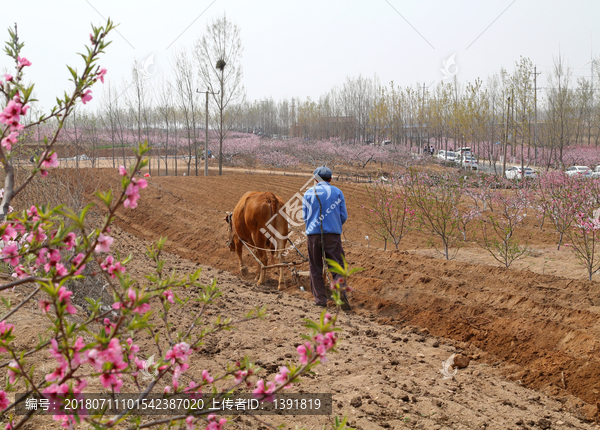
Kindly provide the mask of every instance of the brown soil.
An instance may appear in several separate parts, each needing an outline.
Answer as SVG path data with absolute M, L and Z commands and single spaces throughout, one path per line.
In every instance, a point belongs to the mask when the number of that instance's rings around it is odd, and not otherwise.
M 533 388 L 546 388 L 555 395 L 572 393 L 593 406 L 600 402 L 600 357 L 599 353 L 600 327 L 598 316 L 600 309 L 600 286 L 597 282 L 569 279 L 563 275 L 573 272 L 583 274 L 574 257 L 567 251 L 551 251 L 553 237 L 549 237 L 549 230 L 540 231 L 533 219 L 529 221 L 527 232 L 531 244 L 538 249 L 537 256 L 524 260 L 525 270 L 504 269 L 496 266 L 491 258 L 482 258 L 481 251 L 472 248 L 459 252 L 459 257 L 478 256 L 477 264 L 432 258 L 413 252 L 385 252 L 364 246 L 364 235 L 369 229 L 359 218 L 360 185 L 339 184 L 346 196 L 350 218 L 345 227 L 347 257 L 352 265 L 366 269 L 355 277 L 354 284 L 358 289 L 352 298 L 361 310 L 374 312 L 398 322 L 408 323 L 429 329 L 433 334 L 467 342 L 497 356 L 505 362 L 520 365 L 510 376 Z M 226 210 L 231 210 L 242 193 L 248 190 L 270 190 L 288 200 L 305 182 L 304 178 L 251 175 L 236 175 L 223 177 L 153 178 L 138 210 L 122 213 L 121 225 L 130 232 L 146 239 L 167 236 L 170 250 L 186 258 L 226 270 L 237 270 L 237 261 L 225 246 L 226 232 L 222 219 Z M 404 238 L 402 245 L 412 250 L 425 248 L 425 239 L 420 233 Z M 557 260 L 548 265 L 535 264 L 544 258 Z M 541 275 L 542 270 L 546 272 L 554 271 L 562 276 Z M 563 371 L 566 388 L 562 386 Z

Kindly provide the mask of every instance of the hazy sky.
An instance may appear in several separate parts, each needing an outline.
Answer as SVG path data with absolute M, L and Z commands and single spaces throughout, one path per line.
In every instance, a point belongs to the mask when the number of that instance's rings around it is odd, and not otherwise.
M 33 64 L 27 73 L 36 84 L 36 93 L 44 107 L 50 107 L 68 83 L 66 64 L 81 67 L 81 59 L 76 56 L 89 41 L 90 23 L 101 24 L 107 16 L 119 23 L 118 32 L 111 33 L 113 42 L 99 63 L 108 69 L 107 79 L 120 85 L 131 81 L 131 68 L 135 57 L 143 64 L 152 54 L 154 64 L 148 67 L 149 79 L 158 80 L 161 74 L 170 75 L 175 53 L 183 48 L 191 50 L 209 21 L 224 13 L 240 27 L 243 46 L 244 85 L 249 99 L 318 96 L 343 83 L 348 76 L 378 76 L 383 85 L 393 81 L 401 86 L 436 83 L 456 73 L 460 82 L 484 79 L 504 67 L 511 72 L 520 56 L 529 57 L 542 73 L 537 86 L 544 86 L 553 61 L 560 51 L 575 76 L 590 76 L 589 59 L 600 50 L 600 1 L 517 0 L 435 1 L 366 0 L 362 1 L 341 0 L 299 1 L 226 0 L 168 1 L 101 0 L 39 1 L 21 0 L 15 7 L 5 8 L 0 16 L 0 40 L 7 40 L 6 28 L 17 22 L 21 39 L 26 43 L 23 53 Z M 98 86 L 93 91 L 96 103 L 104 91 Z M 443 62 L 453 55 L 455 64 L 444 68 Z M 9 66 L 6 55 L 1 57 L 0 70 Z

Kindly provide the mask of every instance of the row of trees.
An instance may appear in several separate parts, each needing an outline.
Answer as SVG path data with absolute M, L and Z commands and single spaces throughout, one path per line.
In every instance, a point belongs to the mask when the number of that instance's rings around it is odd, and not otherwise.
M 600 95 L 592 85 L 593 79 L 573 78 L 572 73 L 559 55 L 542 87 L 536 68 L 528 58 L 520 58 L 511 74 L 504 68 L 484 81 L 478 79 L 473 82 L 439 82 L 435 87 L 415 86 L 400 87 L 393 82 L 384 85 L 375 77 L 347 78 L 343 84 L 314 100 L 309 98 L 246 100 L 242 80 L 242 47 L 239 28 L 224 16 L 212 22 L 190 51 L 183 49 L 173 57 L 173 69 L 151 78 L 141 64 L 133 63 L 131 80 L 118 85 L 110 81 L 100 108 L 96 111 L 76 110 L 64 128 L 62 137 L 78 153 L 98 149 L 111 149 L 113 159 L 126 154 L 128 148 L 139 141 L 148 140 L 155 156 L 166 161 L 169 156 L 187 156 L 187 172 L 198 171 L 198 160 L 202 157 L 207 138 L 218 141 L 219 164 L 221 168 L 223 146 L 230 130 L 272 139 L 300 138 L 312 141 L 335 140 L 341 144 L 364 144 L 385 141 L 396 147 L 404 147 L 416 154 L 431 145 L 445 150 L 470 145 L 475 154 L 495 165 L 499 161 L 509 159 L 539 166 L 561 168 L 576 161 L 573 152 L 584 154 L 587 148 L 597 148 L 600 141 Z M 44 133 L 37 128 L 24 138 L 39 143 Z M 34 106 L 28 114 L 31 121 L 39 115 Z M 204 92 L 210 102 L 207 110 Z M 209 137 L 205 123 L 212 131 Z M 600 80 L 600 73 L 592 68 Z
M 520 58 L 511 74 L 505 68 L 487 79 L 461 84 L 456 79 L 452 82 L 440 82 L 433 88 L 418 86 L 399 87 L 392 82 L 388 85 L 382 85 L 377 78 L 348 78 L 342 86 L 334 88 L 315 101 L 310 98 L 292 100 L 292 115 L 281 115 L 282 110 L 287 112 L 289 103 L 286 99 L 279 103 L 273 101 L 246 103 L 237 125 L 239 129 L 248 131 L 260 124 L 259 129 L 269 135 L 289 132 L 294 136 L 316 139 L 336 137 L 349 142 L 380 142 L 388 140 L 393 144 L 421 148 L 428 145 L 448 149 L 466 145 L 471 145 L 482 158 L 497 160 L 506 155 L 525 159 L 530 163 L 561 166 L 565 164 L 563 157 L 565 149 L 585 145 L 597 147 L 600 140 L 600 115 L 598 90 L 592 87 L 592 79 L 579 78 L 574 82 L 571 70 L 560 56 L 555 61 L 553 69 L 542 87 L 537 70 L 528 58 Z M 595 70 L 596 78 L 600 77 L 599 71 Z
M 586 269 L 589 281 L 600 267 L 600 181 L 568 176 L 562 172 L 549 172 L 533 180 L 521 183 L 491 176 L 467 177 L 454 172 L 437 175 L 409 170 L 385 181 L 381 181 L 365 186 L 366 198 L 363 204 L 363 218 L 376 238 L 384 243 L 384 249 L 390 241 L 397 249 L 401 240 L 414 229 L 419 230 L 429 237 L 428 243 L 436 249 L 447 259 L 453 258 L 462 246 L 469 242 L 475 242 L 506 267 L 510 267 L 513 262 L 529 254 L 527 235 L 523 233 L 526 218 L 537 218 L 541 230 L 546 222 L 552 225 L 558 250 L 561 246 L 568 246 Z

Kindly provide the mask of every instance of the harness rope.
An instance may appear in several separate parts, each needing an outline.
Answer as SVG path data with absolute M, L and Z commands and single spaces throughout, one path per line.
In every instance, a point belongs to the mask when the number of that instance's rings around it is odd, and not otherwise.
M 241 243 L 245 245 L 250 252 L 252 253 L 249 248 L 250 247 L 255 248 L 253 249 L 261 250 L 269 252 L 278 252 L 279 250 L 275 249 L 258 247 L 247 242 L 243 240 L 235 230 L 232 223 L 232 215 L 228 213 L 228 223 L 233 234 L 232 238 L 228 240 L 226 245 L 230 246 L 233 241 L 233 237 L 237 236 Z M 293 245 L 291 247 L 287 247 L 280 251 L 282 251 L 295 249 L 302 257 L 304 261 L 308 261 L 301 252 L 297 248 L 295 243 L 291 241 L 288 236 L 287 240 Z M 308 239 L 305 239 L 298 244 L 305 242 Z

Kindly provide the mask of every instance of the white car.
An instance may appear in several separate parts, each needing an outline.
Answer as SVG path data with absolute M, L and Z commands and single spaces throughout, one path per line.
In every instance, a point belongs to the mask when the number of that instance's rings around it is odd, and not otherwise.
M 593 178 L 600 178 L 600 165 L 595 167 L 590 176 Z
M 452 162 L 457 160 L 457 156 L 455 152 L 451 151 L 439 150 L 437 156 L 438 159 L 442 160 L 446 160 Z
M 524 173 L 523 175 L 520 166 L 514 166 L 508 168 L 505 173 L 507 179 L 520 179 L 524 176 L 526 178 L 533 179 L 537 177 L 537 173 L 532 168 L 528 167 L 524 167 Z
M 568 168 L 567 167 L 566 174 L 569 176 L 577 176 L 588 177 L 592 175 L 592 173 L 591 169 L 587 166 L 572 166 Z
M 463 156 L 461 161 L 461 165 L 469 168 L 473 170 L 477 170 L 478 166 L 478 160 L 473 157 L 468 155 L 464 155 L 466 156 Z

